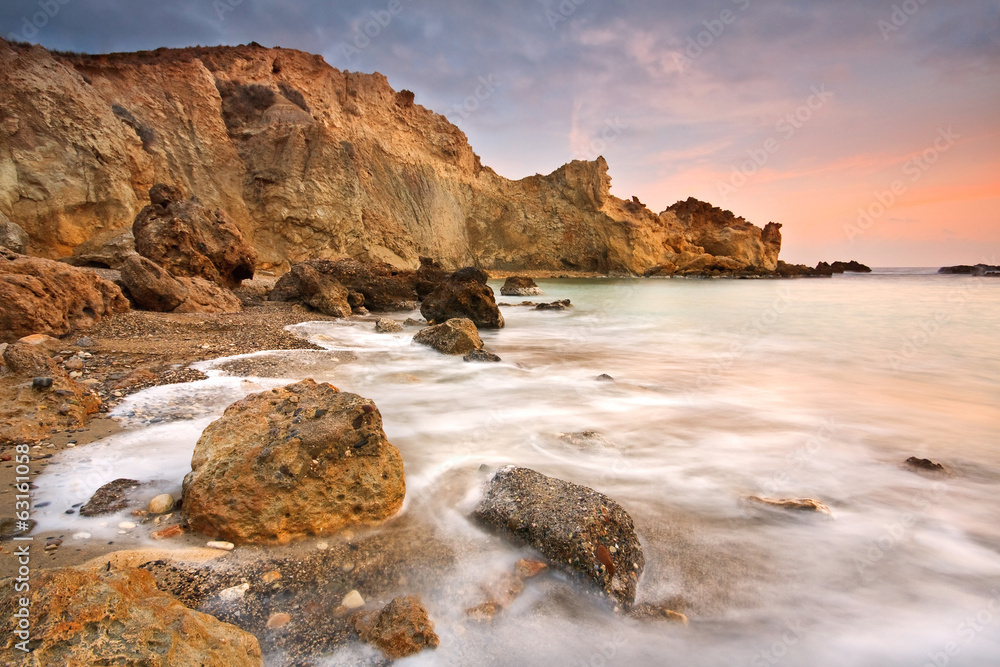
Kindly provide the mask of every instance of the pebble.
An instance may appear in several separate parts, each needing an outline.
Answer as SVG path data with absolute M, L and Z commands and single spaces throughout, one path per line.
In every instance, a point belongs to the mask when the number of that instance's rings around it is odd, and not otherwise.
M 152 514 L 163 514 L 173 509 L 176 500 L 169 494 L 161 494 L 151 499 L 148 505 L 148 511 Z
M 291 617 L 289 614 L 282 612 L 272 613 L 269 617 L 266 624 L 266 628 L 280 628 L 287 624 L 291 621 Z
M 267 572 L 262 576 L 262 581 L 267 584 L 272 583 L 283 578 L 280 572 L 276 570 L 271 571 Z
M 329 548 L 329 544 L 326 542 L 318 542 L 316 546 L 317 549 L 323 551 L 327 550 Z
M 172 538 L 183 534 L 186 530 L 180 525 L 175 523 L 175 525 L 159 530 L 152 532 L 151 535 L 152 539 L 159 540 Z
M 211 548 L 230 551 L 234 549 L 235 545 L 232 543 L 224 541 L 210 541 L 206 543 L 206 547 Z
M 125 530 L 133 530 L 137 525 L 133 522 L 127 521 L 123 521 L 118 524 L 118 528 Z
M 356 609 L 364 606 L 365 602 L 360 593 L 356 590 L 353 590 L 344 596 L 341 604 L 348 609 Z
M 72 538 L 80 540 L 89 539 L 92 537 L 91 533 L 83 531 L 72 534 Z
M 218 593 L 218 597 L 225 602 L 231 602 L 243 598 L 251 586 L 249 583 L 244 583 L 239 585 L 224 589 Z

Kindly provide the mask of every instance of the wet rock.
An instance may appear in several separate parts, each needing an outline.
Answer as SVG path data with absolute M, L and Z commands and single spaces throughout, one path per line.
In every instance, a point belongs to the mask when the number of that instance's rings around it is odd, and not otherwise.
M 904 465 L 913 470 L 922 472 L 943 473 L 948 472 L 946 467 L 941 464 L 937 463 L 925 458 L 919 458 L 912 456 L 904 460 Z
M 52 387 L 53 383 L 53 377 L 34 377 L 32 380 L 32 387 L 36 389 L 47 389 Z
M 300 302 L 321 313 L 335 317 L 349 317 L 352 313 L 352 306 L 348 290 L 337 280 L 318 271 L 308 263 L 295 264 L 284 276 L 278 280 L 268 298 L 272 301 L 295 301 Z
M 515 564 L 515 574 L 520 577 L 526 579 L 535 577 L 548 569 L 548 565 L 541 561 L 530 559 L 519 559 Z
M 381 333 L 398 333 L 403 331 L 403 325 L 396 321 L 386 318 L 378 318 L 375 323 L 375 331 Z
M 607 374 L 602 374 L 598 376 L 597 375 L 596 380 L 600 382 L 615 382 L 615 379 L 611 376 Z
M 180 536 L 186 532 L 182 525 L 176 524 L 152 533 L 151 534 L 152 539 L 156 540 L 169 539 Z
M 412 317 L 406 319 L 403 323 L 405 327 L 424 327 L 427 323 L 425 320 L 413 318 Z
M 270 614 L 266 623 L 266 627 L 270 629 L 274 629 L 283 627 L 291 621 L 291 617 L 288 613 L 280 612 Z
M 799 264 L 789 264 L 779 259 L 774 272 L 777 276 L 785 278 L 808 277 L 832 277 L 833 271 L 829 266 L 825 266 L 821 263 L 815 268 Z
M 830 264 L 830 269 L 835 273 L 855 272 L 856 273 L 869 273 L 873 270 L 871 268 L 855 260 L 853 260 L 846 262 L 840 261 L 836 261 Z
M 440 324 L 454 318 L 469 318 L 478 328 L 497 329 L 504 327 L 503 317 L 496 303 L 492 289 L 487 285 L 478 281 L 474 275 L 470 275 L 464 280 L 455 279 L 453 274 L 452 278 L 443 283 L 422 302 L 420 310 L 421 314 L 430 324 Z
M 31 663 L 39 665 L 145 665 L 151 667 L 172 667 L 176 665 L 198 665 L 207 667 L 254 666 L 263 664 L 259 644 L 254 636 L 234 626 L 188 608 L 175 598 L 157 589 L 153 576 L 148 571 L 132 568 L 110 571 L 67 568 L 35 572 L 32 579 Z M 15 597 L 7 596 L 0 606 L 0 618 L 4 628 L 16 628 Z M 25 654 L 15 648 L 12 634 L 0 652 L 2 664 L 22 664 Z
M 475 325 L 471 320 L 464 318 L 456 318 L 437 325 L 429 326 L 418 332 L 413 339 L 414 343 L 425 345 L 445 354 L 456 355 L 464 355 L 473 351 L 482 349 L 483 344 Z
M 134 502 L 130 494 L 140 487 L 140 481 L 132 479 L 120 478 L 101 486 L 80 509 L 79 513 L 83 516 L 98 516 L 120 512 L 129 508 Z
M 975 265 L 959 265 L 947 267 L 943 267 L 938 270 L 938 274 L 969 275 L 975 275 L 979 276 L 1000 273 L 1000 266 L 981 264 Z
M 534 306 L 534 310 L 556 310 L 558 311 L 565 310 L 572 307 L 571 301 L 567 299 L 545 303 L 540 303 Z
M 625 607 L 630 607 L 634 601 L 637 581 L 644 567 L 644 556 L 629 515 L 619 504 L 605 495 L 583 486 L 546 476 L 529 469 L 510 466 L 499 471 L 488 484 L 483 498 L 472 514 L 482 524 L 529 545 L 548 557 L 554 566 L 592 582 L 599 589 Z
M 351 524 L 375 524 L 395 514 L 402 504 L 405 488 L 402 460 L 398 450 L 387 441 L 378 409 L 371 400 L 309 380 L 249 396 L 229 406 L 223 416 L 205 429 L 194 450 L 191 472 L 185 477 L 182 510 L 191 528 L 206 535 L 235 542 L 282 543 L 310 535 L 332 534 Z
M 508 277 L 501 289 L 500 293 L 504 296 L 535 296 L 543 294 L 542 290 L 538 287 L 534 280 L 528 277 Z
M 471 351 L 464 356 L 463 360 L 467 362 L 480 362 L 493 363 L 502 362 L 501 358 L 497 355 L 481 349 L 477 349 Z
M 177 277 L 170 274 L 167 270 L 148 259 L 136 254 L 130 256 L 121 267 L 121 280 L 139 308 L 156 312 L 201 313 L 228 313 L 239 312 L 243 309 L 240 300 L 228 290 L 201 278 Z
M 11 342 L 30 334 L 44 334 L 62 336 L 72 331 L 88 329 L 106 316 L 128 310 L 128 303 L 118 286 L 88 271 L 69 266 L 60 262 L 20 255 L 6 251 L 0 251 L 0 342 Z
M 829 507 L 817 500 L 810 498 L 796 498 L 782 499 L 753 496 L 748 496 L 746 500 L 759 504 L 777 508 L 797 511 L 812 512 L 820 513 L 832 516 L 832 512 Z
M 377 647 L 389 658 L 398 659 L 417 654 L 427 648 L 436 648 L 440 641 L 434 630 L 434 625 L 420 601 L 414 596 L 396 597 L 380 611 L 362 612 L 351 618 L 360 639 Z
M 171 511 L 174 508 L 175 500 L 171 494 L 160 494 L 151 499 L 148 504 L 147 509 L 150 514 L 164 514 Z
M 242 281 L 253 277 L 257 259 L 256 251 L 247 243 L 237 225 L 221 210 L 209 210 L 196 199 L 186 199 L 179 188 L 159 183 L 149 191 L 151 203 L 140 211 L 132 225 L 136 251 L 178 277 L 200 278 L 229 289 L 237 288 Z
M 24 254 L 28 245 L 30 240 L 28 234 L 18 225 L 12 222 L 0 211 L 0 246 L 18 254 Z

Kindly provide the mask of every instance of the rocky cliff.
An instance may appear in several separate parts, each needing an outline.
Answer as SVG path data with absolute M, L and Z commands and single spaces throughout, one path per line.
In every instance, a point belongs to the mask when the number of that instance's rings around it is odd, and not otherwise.
M 691 198 L 656 214 L 637 201 L 612 197 L 606 161 L 573 161 L 550 174 L 511 181 L 482 165 L 462 132 L 444 117 L 414 103 L 412 93 L 394 91 L 382 75 L 343 72 L 329 66 L 318 56 L 292 50 L 257 46 L 167 49 L 139 53 L 96 55 L 63 54 L 0 40 L 0 210 L 29 233 L 29 253 L 52 258 L 67 256 L 81 243 L 130 225 L 148 200 L 149 187 L 158 182 L 178 185 L 207 206 L 224 210 L 256 249 L 261 267 L 282 270 L 301 259 L 354 257 L 416 269 L 420 255 L 438 258 L 446 268 L 472 264 L 487 269 L 660 273 L 775 269 L 780 243 L 779 224 L 763 228 Z

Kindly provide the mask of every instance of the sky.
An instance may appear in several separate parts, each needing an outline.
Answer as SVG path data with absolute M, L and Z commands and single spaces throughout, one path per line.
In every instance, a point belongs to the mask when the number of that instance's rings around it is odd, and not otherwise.
M 692 195 L 762 225 L 770 221 L 784 224 L 782 258 L 795 263 L 856 259 L 872 266 L 930 266 L 983 262 L 1000 264 L 1000 0 L 679 0 L 672 2 L 597 0 L 509 0 L 493 3 L 446 0 L 368 0 L 272 2 L 261 0 L 174 0 L 156 4 L 123 0 L 5 0 L 0 7 L 0 35 L 57 49 L 94 53 L 199 45 L 257 43 L 319 53 L 335 68 L 385 74 L 393 88 L 414 90 L 417 103 L 445 115 L 465 132 L 482 161 L 509 179 L 548 173 L 572 159 L 608 159 L 614 195 L 638 198 L 655 212 Z

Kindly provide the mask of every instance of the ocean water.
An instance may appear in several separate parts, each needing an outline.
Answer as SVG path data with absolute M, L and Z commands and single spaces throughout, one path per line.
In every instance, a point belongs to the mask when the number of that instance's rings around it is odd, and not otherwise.
M 133 428 L 101 443 L 65 452 L 36 482 L 39 528 L 114 532 L 116 520 L 85 519 L 61 513 L 116 476 L 163 480 L 164 488 L 178 489 L 200 431 L 231 402 L 249 393 L 311 376 L 375 400 L 388 436 L 404 455 L 408 495 L 402 511 L 434 524 L 437 536 L 461 555 L 452 570 L 427 574 L 422 595 L 441 636 L 441 646 L 400 664 L 639 665 L 1000 665 L 1000 279 L 935 275 L 931 269 L 887 269 L 868 274 L 797 280 L 542 280 L 545 301 L 570 298 L 575 307 L 558 313 L 505 307 L 506 329 L 482 334 L 487 348 L 504 358 L 501 364 L 470 364 L 410 343 L 415 328 L 400 334 L 376 334 L 371 320 L 306 323 L 292 328 L 329 352 L 280 352 L 284 377 L 229 377 L 218 362 L 204 363 L 208 381 L 146 390 L 129 398 L 116 412 Z M 516 604 L 487 626 L 464 621 L 463 609 L 483 601 L 475 588 L 529 552 L 486 534 L 467 519 L 491 467 L 517 464 L 594 488 L 616 499 L 633 517 L 648 563 L 638 588 L 638 602 L 671 600 L 691 618 L 688 627 L 618 617 L 605 607 L 532 581 Z M 772 510 L 746 503 L 747 495 L 816 498 L 831 507 L 832 517 Z M 951 475 L 917 474 L 901 465 L 909 455 L 943 462 Z M 326 665 L 351 664 L 361 649 L 350 647 L 326 657 Z

